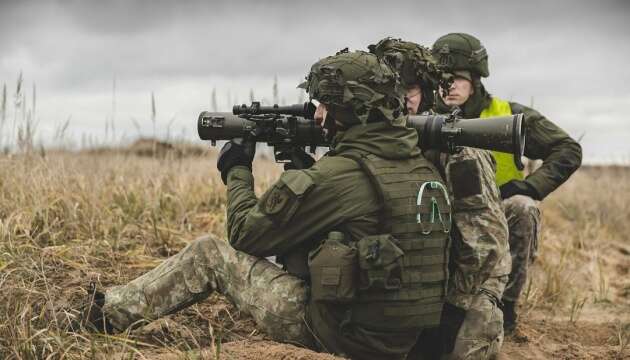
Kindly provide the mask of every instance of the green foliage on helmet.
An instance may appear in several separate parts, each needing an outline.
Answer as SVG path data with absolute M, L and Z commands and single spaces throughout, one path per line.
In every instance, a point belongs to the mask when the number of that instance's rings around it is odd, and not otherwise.
M 390 38 L 388 37 L 369 47 L 370 52 L 376 55 L 399 73 L 404 86 L 411 86 L 417 84 L 426 84 L 430 86 L 434 89 L 443 81 L 449 78 L 448 74 L 444 74 L 431 54 L 429 49 L 416 43 Z
M 432 53 L 439 63 L 450 71 L 461 70 L 466 70 L 481 77 L 489 77 L 488 60 L 488 56 L 485 48 L 477 38 L 469 34 L 463 33 L 450 33 L 439 38 L 434 44 L 432 49 Z
M 418 84 L 422 90 L 423 98 L 419 111 L 425 111 L 432 107 L 434 100 L 434 93 L 440 85 L 443 89 L 449 89 L 453 77 L 450 73 L 444 72 L 433 57 L 429 49 L 416 43 L 390 38 L 388 37 L 369 47 L 370 52 L 376 55 L 399 73 L 402 83 L 405 87 L 410 87 Z
M 359 124 L 365 124 L 369 121 L 385 120 L 393 124 L 404 123 L 403 111 L 404 107 L 404 90 L 400 83 L 398 76 L 391 68 L 372 54 L 361 51 L 349 52 L 345 49 L 336 54 L 320 60 L 314 64 L 306 78 L 306 82 L 299 86 L 306 89 L 310 97 L 328 106 L 328 112 L 338 121 L 347 126 Z

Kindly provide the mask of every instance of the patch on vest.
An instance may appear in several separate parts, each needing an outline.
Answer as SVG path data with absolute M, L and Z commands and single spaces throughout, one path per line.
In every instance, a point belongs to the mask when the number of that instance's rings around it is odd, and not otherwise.
M 450 164 L 449 168 L 450 172 L 449 175 L 453 194 L 455 199 L 462 199 L 471 196 L 481 194 L 482 190 L 481 183 L 481 176 L 479 166 L 476 160 L 469 159 Z
M 287 205 L 291 199 L 291 195 L 285 189 L 275 186 L 273 188 L 264 201 L 263 206 L 263 212 L 268 215 L 273 215 L 278 213 L 282 211 Z

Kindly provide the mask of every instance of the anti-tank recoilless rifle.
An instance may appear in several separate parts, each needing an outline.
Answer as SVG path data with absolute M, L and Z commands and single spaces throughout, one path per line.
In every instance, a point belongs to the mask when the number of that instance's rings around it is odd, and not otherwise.
M 258 142 L 264 142 L 273 147 L 276 161 L 281 162 L 289 160 L 293 149 L 309 147 L 310 152 L 314 152 L 317 146 L 329 146 L 323 130 L 313 119 L 316 107 L 312 102 L 285 106 L 263 106 L 258 102 L 254 102 L 250 105 L 234 105 L 232 113 L 203 111 L 198 117 L 198 132 L 201 140 L 210 140 L 214 146 L 218 140 L 229 140 L 241 138 L 251 138 Z M 461 119 L 459 113 L 456 109 L 453 113 L 444 115 L 409 115 L 407 126 L 416 130 L 420 137 L 419 146 L 424 150 L 435 149 L 445 152 L 454 153 L 463 146 L 514 154 L 515 165 L 520 169 L 524 168 L 521 159 L 524 151 L 525 134 L 522 114 L 478 119 Z

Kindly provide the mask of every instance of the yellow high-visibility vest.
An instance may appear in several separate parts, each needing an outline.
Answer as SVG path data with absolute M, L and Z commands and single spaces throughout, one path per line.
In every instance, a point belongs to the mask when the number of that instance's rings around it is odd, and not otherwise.
M 525 177 L 522 171 L 518 170 L 514 162 L 513 154 L 495 151 L 492 151 L 494 157 L 497 165 L 496 176 L 496 182 L 498 186 L 500 186 L 514 179 L 521 180 Z M 480 118 L 486 118 L 491 117 L 512 115 L 510 104 L 506 101 L 493 97 L 490 105 L 481 112 Z

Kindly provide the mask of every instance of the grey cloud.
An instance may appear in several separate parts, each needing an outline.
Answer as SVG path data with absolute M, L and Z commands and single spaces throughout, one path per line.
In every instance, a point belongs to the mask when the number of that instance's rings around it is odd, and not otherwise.
M 75 107 L 87 118 L 100 118 L 110 96 L 112 79 L 116 77 L 121 95 L 128 98 L 120 101 L 119 116 L 127 118 L 142 111 L 147 95 L 151 90 L 160 94 L 161 108 L 190 118 L 197 109 L 185 111 L 199 101 L 207 101 L 211 87 L 220 86 L 221 104 L 226 103 L 228 89 L 243 102 L 250 87 L 257 95 L 269 98 L 270 84 L 275 74 L 281 79 L 281 96 L 291 101 L 296 97 L 294 86 L 304 75 L 313 62 L 342 48 L 362 49 L 388 35 L 429 45 L 443 33 L 457 31 L 472 32 L 482 40 L 490 54 L 491 77 L 486 80 L 489 91 L 506 98 L 533 99 L 563 125 L 571 126 L 577 136 L 591 118 L 619 119 L 619 112 L 606 109 L 626 107 L 630 77 L 626 62 L 630 55 L 628 24 L 630 7 L 625 1 L 464 1 L 430 2 L 407 1 L 392 3 L 378 1 L 197 1 L 173 2 L 164 0 L 142 1 L 76 1 L 36 1 L 4 2 L 0 3 L 0 82 L 13 84 L 20 70 L 37 84 L 43 93 L 55 98 L 55 107 L 50 112 L 50 119 L 64 119 L 71 110 L 64 110 L 64 106 Z M 563 107 L 583 109 L 583 117 L 563 115 Z M 630 128 L 625 125 L 620 127 L 628 135 Z M 588 100 L 591 94 L 598 97 L 598 101 Z M 570 100 L 560 102 L 558 96 Z

